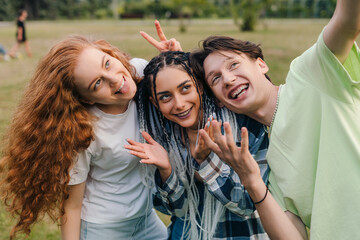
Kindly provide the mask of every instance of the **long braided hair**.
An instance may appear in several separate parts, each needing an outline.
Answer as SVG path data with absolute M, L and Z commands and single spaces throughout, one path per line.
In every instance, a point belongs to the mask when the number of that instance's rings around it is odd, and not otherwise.
M 138 86 L 138 110 L 141 130 L 147 131 L 151 135 L 169 152 L 170 161 L 172 168 L 184 186 L 189 203 L 185 207 L 185 223 L 189 218 L 190 224 L 183 232 L 183 238 L 198 239 L 211 239 L 214 233 L 218 221 L 223 214 L 225 210 L 224 206 L 210 194 L 206 187 L 204 194 L 204 208 L 201 214 L 198 210 L 200 198 L 200 194 L 195 185 L 195 175 L 194 161 L 191 156 L 189 148 L 185 129 L 173 122 L 165 118 L 159 109 L 156 94 L 156 79 L 158 72 L 167 67 L 176 68 L 186 72 L 194 82 L 198 92 L 201 105 L 200 110 L 199 129 L 204 127 L 204 124 L 210 115 L 216 115 L 217 119 L 233 122 L 237 122 L 235 115 L 216 106 L 214 101 L 207 92 L 201 91 L 202 87 L 195 77 L 190 67 L 189 53 L 179 52 L 165 52 L 152 59 L 144 70 L 144 78 Z M 157 107 L 150 103 L 149 96 L 154 98 Z

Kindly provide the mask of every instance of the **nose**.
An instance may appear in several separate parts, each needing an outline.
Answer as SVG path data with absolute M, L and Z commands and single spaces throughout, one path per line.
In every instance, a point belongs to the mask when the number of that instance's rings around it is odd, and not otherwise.
M 222 74 L 223 78 L 223 83 L 224 87 L 226 87 L 231 86 L 233 82 L 234 82 L 236 78 L 235 75 L 230 72 L 226 71 L 225 70 Z
M 176 109 L 183 109 L 185 107 L 185 103 L 184 99 L 180 96 L 175 95 L 174 98 L 175 105 L 174 105 Z
M 109 73 L 104 76 L 105 78 L 108 82 L 110 86 L 111 87 L 116 86 L 119 80 L 119 76 L 118 78 L 116 75 Z

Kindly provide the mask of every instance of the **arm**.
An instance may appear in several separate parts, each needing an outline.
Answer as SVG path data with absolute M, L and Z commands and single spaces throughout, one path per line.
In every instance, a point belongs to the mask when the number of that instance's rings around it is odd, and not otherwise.
M 340 62 L 344 63 L 348 55 L 355 40 L 360 32 L 360 1 L 356 0 L 338 0 L 334 14 L 323 33 L 324 41 L 327 46 L 334 54 L 338 58 Z
M 80 224 L 81 210 L 83 198 L 85 187 L 85 182 L 79 184 L 70 186 L 69 197 L 64 203 L 65 213 L 63 217 L 62 215 L 61 222 L 61 234 L 63 240 L 73 240 L 71 239 L 78 240 L 80 237 Z
M 221 135 L 220 125 L 217 121 L 213 121 L 212 125 L 214 128 L 214 142 L 201 129 L 200 133 L 204 138 L 207 144 L 220 158 L 228 163 L 236 172 L 239 176 L 244 186 L 247 190 L 254 203 L 261 202 L 255 205 L 257 209 L 264 227 L 271 239 L 307 239 L 305 228 L 299 229 L 296 226 L 293 222 L 282 210 L 275 200 L 268 191 L 261 177 L 260 170 L 256 162 L 251 155 L 248 149 L 248 138 L 247 131 L 244 127 L 241 132 L 242 136 L 241 144 L 241 148 L 237 147 L 233 140 L 230 126 L 228 123 L 224 123 L 225 131 L 225 136 Z M 267 193 L 265 200 L 264 198 L 266 191 Z

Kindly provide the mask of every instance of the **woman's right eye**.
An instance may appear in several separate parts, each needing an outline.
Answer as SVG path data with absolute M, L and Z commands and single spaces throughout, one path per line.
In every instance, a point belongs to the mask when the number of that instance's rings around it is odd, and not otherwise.
M 98 90 L 96 89 L 100 86 L 101 82 L 101 79 L 99 79 L 95 82 L 94 86 L 94 90 Z
M 159 100 L 162 101 L 166 101 L 171 97 L 168 95 L 163 95 L 159 97 Z

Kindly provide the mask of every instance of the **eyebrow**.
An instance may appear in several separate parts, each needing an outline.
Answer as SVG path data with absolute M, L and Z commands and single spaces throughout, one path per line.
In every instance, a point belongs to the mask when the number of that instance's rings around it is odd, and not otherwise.
M 88 89 L 89 91 L 94 82 L 98 80 L 99 78 L 100 77 L 96 77 L 95 79 L 91 81 L 88 87 Z M 104 65 L 104 63 L 105 57 L 106 55 L 104 54 L 101 61 L 101 69 Z
M 191 80 L 185 80 L 184 82 L 180 83 L 177 87 L 177 88 L 181 88 L 182 87 L 189 82 L 191 82 Z M 165 94 L 169 92 L 170 91 L 165 91 L 161 92 L 158 92 L 157 95 Z

